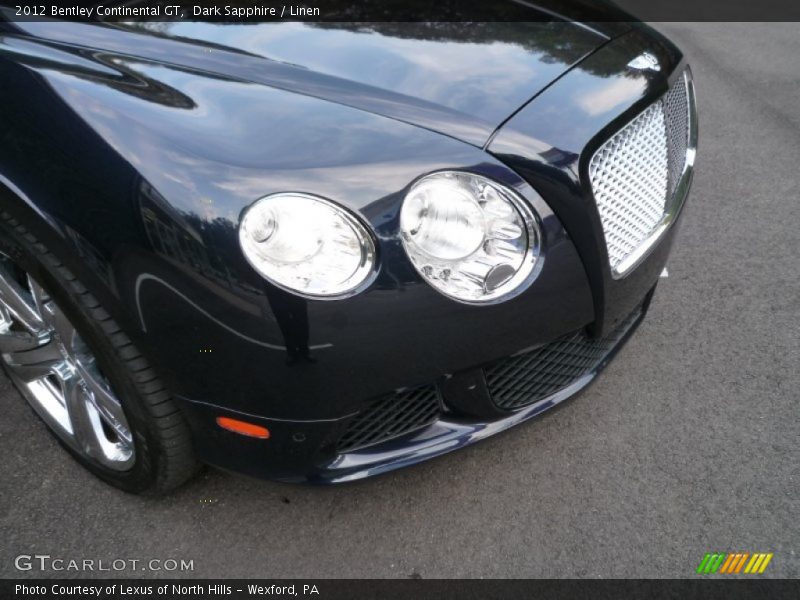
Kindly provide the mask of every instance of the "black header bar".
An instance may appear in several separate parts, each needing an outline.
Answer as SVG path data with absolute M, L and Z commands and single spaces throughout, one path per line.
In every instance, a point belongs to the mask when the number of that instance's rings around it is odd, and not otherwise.
M 0 0 L 7 20 L 34 20 L 49 18 L 84 21 L 163 21 L 186 20 L 240 23 L 290 20 L 326 22 L 429 21 L 537 21 L 563 18 L 588 22 L 643 20 L 652 22 L 669 21 L 800 21 L 800 2 L 793 0 L 621 0 L 614 3 L 607 0 L 307 0 L 292 2 L 285 0 L 196 0 L 189 2 L 178 0 L 58 0 L 30 1 Z

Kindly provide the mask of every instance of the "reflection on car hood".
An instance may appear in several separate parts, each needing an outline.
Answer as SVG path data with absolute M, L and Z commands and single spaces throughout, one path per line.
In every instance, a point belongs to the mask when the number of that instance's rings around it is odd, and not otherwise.
M 608 39 L 604 35 L 574 22 L 553 21 L 524 23 L 303 23 L 293 22 L 238 24 L 189 22 L 128 24 L 129 29 L 218 51 L 234 51 L 249 61 L 260 58 L 266 70 L 281 70 L 282 76 L 272 85 L 338 102 L 429 128 L 481 146 L 500 123 L 552 81 Z

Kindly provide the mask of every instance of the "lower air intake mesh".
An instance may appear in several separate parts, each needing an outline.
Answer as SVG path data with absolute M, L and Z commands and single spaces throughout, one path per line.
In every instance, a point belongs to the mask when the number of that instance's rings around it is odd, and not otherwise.
M 616 329 L 605 338 L 591 339 L 582 331 L 565 336 L 533 351 L 503 359 L 485 368 L 485 375 L 488 389 L 495 405 L 504 410 L 514 410 L 532 404 L 549 396 L 568 386 L 584 375 L 593 371 L 620 341 L 641 315 L 641 309 L 635 311 Z
M 439 402 L 437 389 L 433 384 L 390 396 L 377 401 L 354 417 L 350 422 L 345 432 L 338 441 L 337 450 L 340 453 L 350 452 L 364 447 L 374 445 L 422 428 L 430 424 L 439 417 Z

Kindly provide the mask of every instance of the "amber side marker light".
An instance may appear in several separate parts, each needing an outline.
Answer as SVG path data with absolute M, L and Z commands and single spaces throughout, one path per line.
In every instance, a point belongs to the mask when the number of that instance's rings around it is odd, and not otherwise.
M 217 417 L 215 422 L 222 428 L 241 435 L 262 439 L 269 439 L 270 433 L 266 427 L 261 426 L 235 419 L 226 417 Z

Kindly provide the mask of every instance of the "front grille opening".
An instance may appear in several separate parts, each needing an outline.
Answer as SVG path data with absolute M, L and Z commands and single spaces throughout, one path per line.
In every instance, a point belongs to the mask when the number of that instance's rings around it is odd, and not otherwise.
M 395 394 L 380 399 L 358 414 L 350 421 L 345 432 L 340 438 L 337 444 L 337 453 L 344 453 L 381 443 L 389 440 L 421 429 L 436 421 L 440 413 L 439 392 L 434 384 Z
M 616 273 L 625 260 L 639 249 L 656 231 L 666 213 L 687 164 L 689 146 L 690 110 L 687 77 L 685 72 L 664 96 L 629 123 L 601 146 L 592 158 L 589 167 L 589 177 L 594 197 L 602 223 L 610 267 Z
M 590 338 L 582 331 L 565 336 L 531 352 L 503 359 L 485 368 L 486 381 L 493 403 L 501 409 L 510 411 L 525 407 L 548 397 L 565 388 L 583 376 L 594 371 L 623 338 L 643 313 L 640 307 L 630 315 L 607 337 L 596 339 Z

